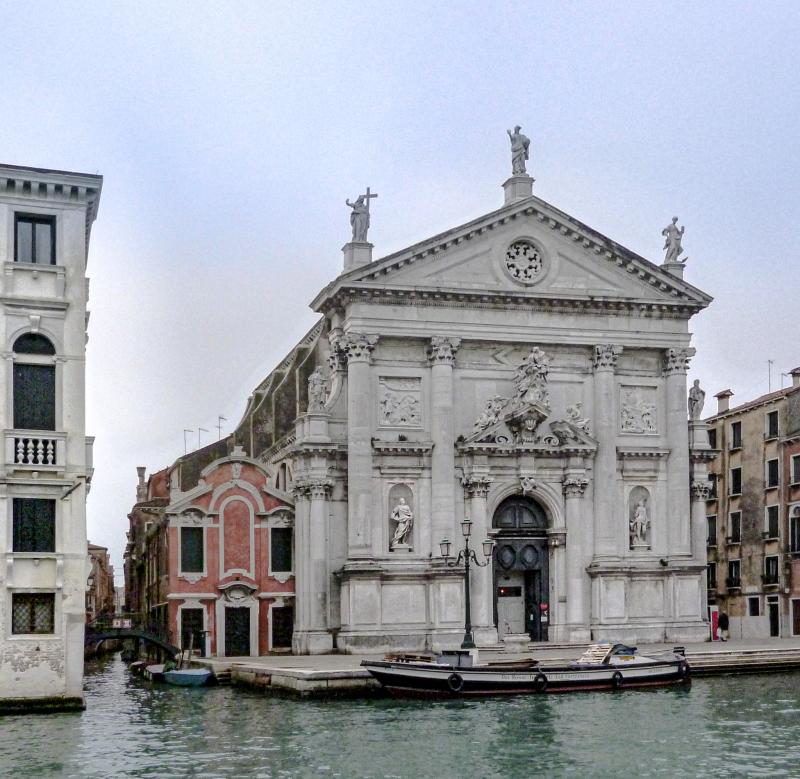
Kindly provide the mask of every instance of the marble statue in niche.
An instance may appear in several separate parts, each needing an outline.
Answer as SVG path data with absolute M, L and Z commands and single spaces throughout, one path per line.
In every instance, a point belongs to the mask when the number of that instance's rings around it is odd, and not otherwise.
M 622 401 L 620 405 L 620 428 L 622 432 L 639 434 L 656 433 L 657 429 L 656 417 L 655 388 L 641 387 L 642 388 L 624 390 L 622 394 Z
M 635 550 L 650 549 L 650 533 L 651 519 L 649 511 L 649 491 L 643 487 L 634 487 L 629 497 L 629 514 L 628 521 L 629 529 L 630 549 Z
M 321 366 L 316 366 L 314 370 L 310 375 L 308 379 L 308 412 L 319 412 L 324 411 L 325 401 L 327 392 L 326 389 L 326 379 L 323 373 Z
M 380 424 L 385 426 L 404 427 L 421 427 L 421 382 L 419 378 L 406 378 L 380 377 Z
M 689 418 L 694 421 L 700 419 L 705 401 L 705 391 L 700 387 L 699 380 L 695 379 L 692 386 L 689 391 L 688 398 L 688 406 Z
M 527 175 L 526 166 L 526 162 L 529 158 L 529 151 L 530 141 L 528 137 L 521 133 L 521 126 L 515 126 L 514 131 L 506 130 L 511 143 L 512 167 L 512 175 L 519 175 L 523 176 Z
M 410 486 L 406 484 L 394 484 L 389 492 L 389 515 L 391 539 L 389 545 L 389 551 L 411 550 L 412 533 L 414 520 L 414 515 L 412 507 L 413 499 L 413 494 Z

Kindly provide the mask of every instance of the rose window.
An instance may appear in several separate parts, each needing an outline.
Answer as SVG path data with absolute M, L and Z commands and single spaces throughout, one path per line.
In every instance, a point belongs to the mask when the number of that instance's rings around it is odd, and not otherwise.
M 529 284 L 538 281 L 544 271 L 544 263 L 542 255 L 537 247 L 527 241 L 518 241 L 510 245 L 506 252 L 505 259 L 506 268 L 513 279 L 522 283 Z

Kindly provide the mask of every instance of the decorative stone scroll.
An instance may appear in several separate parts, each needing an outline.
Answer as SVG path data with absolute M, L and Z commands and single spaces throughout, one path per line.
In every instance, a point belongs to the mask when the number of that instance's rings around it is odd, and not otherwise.
M 621 346 L 605 344 L 607 345 L 599 345 L 595 346 L 594 355 L 594 367 L 595 371 L 600 371 L 607 370 L 612 371 L 615 369 L 619 355 L 622 353 L 623 348 Z
M 665 351 L 664 362 L 664 371 L 665 375 L 669 375 L 677 373 L 686 373 L 689 368 L 689 362 L 695 353 L 695 348 L 670 348 Z
M 652 434 L 657 433 L 656 396 L 656 389 L 653 387 L 623 388 L 620 406 L 620 431 L 624 433 L 639 434 Z
M 455 354 L 461 344 L 461 339 L 441 336 L 433 336 L 428 351 L 428 356 L 432 365 L 440 364 L 451 365 L 455 362 Z
M 568 498 L 573 497 L 582 497 L 589 482 L 587 478 L 575 476 L 569 476 L 564 479 L 562 483 L 563 494 Z
M 486 498 L 493 480 L 491 476 L 479 474 L 472 474 L 462 476 L 462 485 L 468 498 Z
M 692 500 L 699 501 L 707 501 L 709 498 L 711 493 L 710 484 L 706 481 L 693 481 L 691 484 L 691 490 Z
M 417 428 L 421 427 L 421 379 L 417 377 L 404 378 L 381 376 L 379 380 L 379 412 L 380 426 Z

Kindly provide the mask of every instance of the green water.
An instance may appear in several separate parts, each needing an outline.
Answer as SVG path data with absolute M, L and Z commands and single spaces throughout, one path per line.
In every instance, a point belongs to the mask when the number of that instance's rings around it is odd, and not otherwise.
M 510 777 L 800 776 L 800 674 L 724 677 L 695 681 L 690 688 L 430 702 L 387 699 L 306 701 L 245 692 L 234 688 L 180 689 L 132 679 L 118 658 L 93 663 L 86 676 L 87 708 L 86 713 L 0 718 L 0 776 L 29 777 Z

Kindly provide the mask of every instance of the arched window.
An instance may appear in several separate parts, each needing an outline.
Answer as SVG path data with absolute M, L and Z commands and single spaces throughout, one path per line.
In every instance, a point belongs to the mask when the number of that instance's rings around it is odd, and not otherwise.
M 13 348 L 14 354 L 55 355 L 55 349 L 51 341 L 46 337 L 40 334 L 32 333 L 25 333 L 16 339 Z
M 55 365 L 40 358 L 55 355 L 55 349 L 51 341 L 41 334 L 27 333 L 16 339 L 13 348 L 16 357 L 13 368 L 13 402 L 14 428 L 18 430 L 55 430 Z M 29 354 L 31 361 L 25 359 Z
M 547 517 L 542 507 L 536 502 L 526 498 L 516 496 L 505 499 L 494 513 L 493 522 L 493 528 L 510 533 L 539 534 L 546 532 L 547 526 Z

